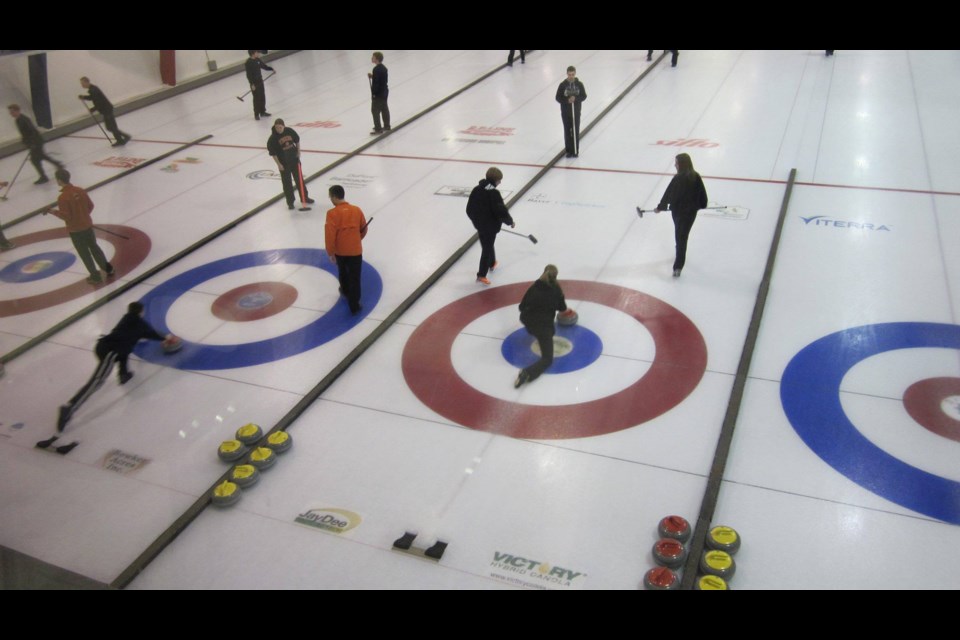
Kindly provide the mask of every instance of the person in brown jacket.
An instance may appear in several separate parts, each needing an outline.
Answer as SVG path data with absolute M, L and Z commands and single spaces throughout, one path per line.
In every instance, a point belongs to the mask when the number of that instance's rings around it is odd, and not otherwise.
M 330 260 L 337 263 L 341 294 L 346 297 L 351 313 L 356 316 L 362 309 L 360 302 L 361 290 L 362 246 L 361 241 L 367 233 L 367 222 L 361 209 L 345 201 L 345 192 L 342 186 L 334 185 L 329 188 L 328 194 L 334 207 L 327 212 L 325 227 L 325 247 Z
M 85 190 L 70 183 L 71 175 L 66 169 L 58 169 L 55 173 L 56 180 L 61 189 L 58 199 L 59 209 L 51 208 L 43 214 L 50 213 L 63 220 L 77 253 L 90 274 L 86 282 L 96 285 L 104 281 L 97 267 L 103 270 L 108 278 L 114 276 L 114 270 L 96 241 L 91 214 L 94 204 Z

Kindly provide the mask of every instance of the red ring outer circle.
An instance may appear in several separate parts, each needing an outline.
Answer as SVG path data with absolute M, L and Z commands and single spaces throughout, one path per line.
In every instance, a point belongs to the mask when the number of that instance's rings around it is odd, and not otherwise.
M 707 353 L 703 337 L 691 320 L 671 305 L 641 292 L 609 284 L 586 281 L 565 280 L 561 284 L 567 299 L 592 302 L 623 311 L 645 326 L 655 342 L 656 354 L 649 370 L 632 385 L 607 397 L 571 405 L 526 405 L 493 397 L 474 388 L 461 378 L 453 366 L 451 352 L 454 340 L 470 322 L 501 307 L 518 304 L 530 284 L 521 283 L 488 289 L 458 300 L 435 312 L 414 331 L 403 350 L 402 369 L 406 382 L 418 399 L 445 418 L 467 427 L 517 438 L 538 439 L 562 439 L 597 436 L 623 430 L 651 420 L 669 411 L 689 395 L 698 384 L 706 369 Z
M 127 274 L 141 264 L 149 253 L 152 244 L 148 235 L 138 229 L 121 225 L 106 225 L 99 225 L 95 232 L 97 239 L 106 241 L 114 247 L 114 255 L 110 263 L 114 268 L 114 280 Z M 94 287 L 85 281 L 85 276 L 76 282 L 41 294 L 8 300 L 0 300 L 0 318 L 7 317 L 44 309 L 84 296 L 100 286 Z M 70 239 L 65 228 L 45 230 L 9 238 L 18 248 L 40 242 L 64 238 Z M 127 239 L 112 235 L 107 231 L 124 235 Z

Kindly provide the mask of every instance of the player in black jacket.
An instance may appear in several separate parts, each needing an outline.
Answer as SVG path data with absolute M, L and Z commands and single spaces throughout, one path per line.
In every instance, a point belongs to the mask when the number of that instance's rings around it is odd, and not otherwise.
M 534 380 L 542 374 L 553 362 L 553 337 L 555 333 L 554 321 L 556 313 L 567 309 L 563 292 L 557 280 L 558 270 L 556 266 L 548 264 L 539 279 L 532 284 L 525 294 L 519 306 L 521 322 L 529 333 L 537 339 L 541 353 L 540 360 L 520 371 L 514 383 L 515 388 Z
M 368 76 L 370 83 L 372 102 L 371 108 L 374 125 L 371 135 L 377 135 L 385 131 L 391 130 L 390 119 L 390 114 L 387 102 L 389 93 L 388 80 L 388 70 L 383 64 L 384 55 L 379 51 L 372 54 L 371 62 L 376 65 Z
M 494 244 L 502 224 L 508 224 L 515 228 L 515 224 L 504 203 L 501 195 L 496 188 L 502 180 L 503 174 L 497 167 L 491 167 L 487 170 L 486 175 L 471 192 L 466 209 L 467 214 L 478 233 L 481 246 L 481 255 L 476 281 L 485 285 L 491 284 L 487 276 L 488 271 L 494 270 L 497 266 Z
M 280 173 L 283 190 L 289 209 L 294 209 L 295 192 L 294 187 L 301 192 L 302 199 L 304 204 L 311 204 L 315 201 L 310 198 L 305 184 L 301 184 L 301 178 L 299 136 L 292 128 L 286 127 L 283 119 L 277 118 L 274 124 L 271 135 L 267 143 L 268 152 L 274 159 Z
M 271 67 L 267 66 L 260 58 L 262 53 L 260 50 L 248 50 L 249 57 L 245 64 L 245 70 L 247 78 L 251 88 L 254 115 L 256 120 L 260 120 L 261 116 L 268 117 L 272 114 L 266 112 L 266 103 L 264 81 L 261 70 L 274 71 Z
M 576 70 L 575 66 L 568 66 L 567 71 L 567 78 L 560 83 L 556 95 L 556 101 L 561 105 L 561 115 L 564 127 L 564 133 L 566 152 L 566 157 L 577 157 L 579 153 L 581 103 L 586 100 L 587 94 L 584 85 L 576 76 Z
M 99 87 L 93 85 L 87 77 L 82 77 L 80 80 L 81 86 L 89 92 L 85 95 L 82 94 L 78 96 L 81 100 L 91 101 L 93 105 L 91 111 L 98 111 L 103 117 L 105 126 L 115 138 L 116 142 L 112 146 L 122 146 L 131 140 L 131 136 L 119 129 L 114 114 L 114 107 Z
M 128 311 L 112 331 L 98 340 L 94 349 L 99 361 L 97 368 L 86 384 L 65 404 L 60 407 L 57 428 L 58 432 L 62 432 L 74 412 L 96 391 L 101 387 L 111 372 L 115 364 L 119 363 L 119 384 L 123 385 L 133 377 L 133 373 L 128 369 L 127 360 L 139 340 L 144 339 L 163 341 L 172 338 L 172 334 L 167 336 L 160 335 L 143 319 L 144 307 L 141 302 L 133 302 L 128 305 Z
M 671 181 L 655 211 L 659 212 L 670 207 L 675 227 L 676 256 L 673 268 L 673 277 L 679 277 L 684 266 L 688 237 L 698 211 L 707 206 L 707 196 L 701 176 L 694 170 L 692 160 L 687 153 L 676 155 L 675 162 L 677 173 Z
M 44 141 L 40 133 L 29 118 L 21 112 L 20 106 L 16 104 L 10 104 L 8 108 L 9 114 L 14 118 L 23 143 L 28 150 L 30 159 L 39 174 L 39 179 L 33 184 L 43 184 L 49 182 L 42 165 L 43 159 L 53 164 L 59 169 L 65 167 L 62 163 L 48 156 L 43 149 Z

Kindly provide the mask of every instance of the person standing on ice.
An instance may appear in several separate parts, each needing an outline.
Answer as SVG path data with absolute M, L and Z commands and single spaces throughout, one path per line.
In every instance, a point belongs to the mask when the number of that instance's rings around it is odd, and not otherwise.
M 685 264 L 688 237 L 697 215 L 698 210 L 706 207 L 708 200 L 702 178 L 694 169 L 692 160 L 688 154 L 682 153 L 675 157 L 675 166 L 677 173 L 671 181 L 655 210 L 658 213 L 669 208 L 672 214 L 675 228 L 675 261 L 673 265 L 673 277 L 679 277 Z
M 485 176 L 472 191 L 469 197 L 466 209 L 467 214 L 478 233 L 481 246 L 481 255 L 476 282 L 485 285 L 492 284 L 486 275 L 498 266 L 494 245 L 502 224 L 508 224 L 513 228 L 515 224 L 506 207 L 500 193 L 497 189 L 503 178 L 502 171 L 495 167 L 489 167 Z
M 560 104 L 562 121 L 564 126 L 564 134 L 566 153 L 566 157 L 578 157 L 579 151 L 581 104 L 587 97 L 585 86 L 576 76 L 576 70 L 575 66 L 568 66 L 567 71 L 567 77 L 558 87 L 556 94 L 556 101 Z

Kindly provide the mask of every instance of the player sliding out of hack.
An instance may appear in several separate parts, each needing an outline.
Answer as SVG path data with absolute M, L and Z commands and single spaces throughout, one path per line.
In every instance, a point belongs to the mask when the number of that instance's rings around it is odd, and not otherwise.
M 554 318 L 557 313 L 561 313 L 558 319 L 565 324 L 573 324 L 576 320 L 576 313 L 567 309 L 563 291 L 557 280 L 558 268 L 552 264 L 548 264 L 539 278 L 527 290 L 519 306 L 520 320 L 527 332 L 536 338 L 540 351 L 540 360 L 520 371 L 514 383 L 515 388 L 537 379 L 554 361 L 554 348 L 553 339 L 555 332 Z
M 60 407 L 57 428 L 58 433 L 62 433 L 72 416 L 103 384 L 112 371 L 115 364 L 119 364 L 119 384 L 124 385 L 134 376 L 128 367 L 128 357 L 140 339 L 162 341 L 165 353 L 173 353 L 183 346 L 181 339 L 171 334 L 163 336 L 156 332 L 154 328 L 143 319 L 144 307 L 141 302 L 131 302 L 125 315 L 110 333 L 98 339 L 94 350 L 99 362 L 95 372 L 83 387 L 65 404 Z M 35 445 L 40 448 L 47 448 L 58 438 L 55 437 L 39 442 Z M 58 453 L 68 453 L 72 446 L 57 448 Z

